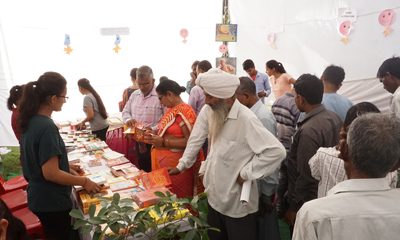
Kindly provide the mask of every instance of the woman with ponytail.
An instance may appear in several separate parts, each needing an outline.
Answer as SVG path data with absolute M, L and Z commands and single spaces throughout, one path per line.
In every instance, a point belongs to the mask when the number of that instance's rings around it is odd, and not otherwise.
M 291 85 L 295 83 L 296 80 L 292 78 L 289 74 L 287 74 L 282 64 L 283 63 L 278 62 L 275 60 L 271 60 L 266 63 L 266 71 L 267 75 L 269 75 L 272 86 L 272 91 L 275 97 L 276 100 L 287 92 L 290 93 L 291 89 Z
M 20 141 L 21 136 L 20 134 L 17 123 L 17 119 L 19 114 L 18 106 L 21 99 L 24 85 L 16 85 L 10 89 L 10 95 L 7 101 L 7 106 L 10 111 L 12 111 L 11 121 L 11 125 L 15 135 L 18 140 L 19 143 Z
M 71 217 L 68 215 L 72 207 L 72 203 L 70 198 L 71 192 L 71 186 L 76 185 L 84 186 L 82 187 L 90 193 L 100 192 L 100 186 L 90 180 L 90 179 L 72 175 L 68 161 L 67 154 L 64 142 L 60 135 L 57 127 L 51 118 L 53 111 L 61 111 L 63 105 L 68 98 L 65 78 L 57 72 L 45 72 L 36 82 L 30 82 L 25 85 L 22 97 L 19 106 L 19 116 L 17 120 L 21 135 L 21 154 L 23 174 L 28 183 L 27 192 L 28 208 L 37 215 L 41 222 L 47 239 L 69 239 L 71 228 Z
M 80 91 L 82 95 L 85 95 L 83 103 L 83 110 L 87 116 L 82 122 L 77 125 L 79 130 L 85 128 L 85 123 L 89 122 L 93 134 L 96 134 L 97 137 L 103 141 L 106 141 L 106 137 L 107 131 L 109 127 L 109 123 L 107 119 L 108 116 L 104 105 L 100 97 L 91 85 L 88 79 L 83 78 L 78 81 L 79 92 Z
M 187 104 L 183 102 L 180 96 L 186 89 L 174 81 L 170 80 L 164 80 L 157 86 L 156 91 L 161 104 L 168 108 L 168 109 L 158 125 L 158 135 L 149 136 L 149 141 L 154 145 L 151 153 L 152 171 L 164 167 L 176 167 L 185 149 L 187 142 L 196 120 L 196 115 L 193 109 Z M 195 164 L 189 169 L 177 175 L 170 176 L 172 184 L 172 191 L 177 194 L 178 198 L 182 198 L 196 195 L 204 191 L 204 188 L 197 177 L 198 171 L 203 160 L 204 162 L 204 156 L 202 150 L 200 150 Z

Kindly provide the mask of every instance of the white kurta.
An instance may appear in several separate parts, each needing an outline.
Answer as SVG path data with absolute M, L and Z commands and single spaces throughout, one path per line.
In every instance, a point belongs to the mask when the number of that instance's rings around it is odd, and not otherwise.
M 202 164 L 200 170 L 200 174 L 204 174 L 203 184 L 208 195 L 208 202 L 214 209 L 223 214 L 235 218 L 239 218 L 258 211 L 258 193 L 256 181 L 251 188 L 251 194 L 248 206 L 243 206 L 240 201 L 241 186 L 236 182 L 239 175 L 246 180 L 254 180 L 262 178 L 271 174 L 276 170 L 286 155 L 285 147 L 265 128 L 251 110 L 241 104 L 236 100 L 231 108 L 219 137 L 210 145 L 210 151 L 206 160 Z M 207 104 L 200 113 L 190 137 L 184 154 L 177 167 L 181 171 L 189 168 L 194 162 L 197 154 L 208 134 L 208 120 L 210 115 L 211 109 Z

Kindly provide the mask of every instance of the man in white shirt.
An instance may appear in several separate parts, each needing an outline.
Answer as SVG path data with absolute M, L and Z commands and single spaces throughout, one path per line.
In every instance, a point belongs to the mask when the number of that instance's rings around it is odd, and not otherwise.
M 278 168 L 274 173 L 262 179 L 258 179 L 257 182 L 259 189 L 259 210 L 257 219 L 259 228 L 258 229 L 259 234 L 258 239 L 263 240 L 280 240 L 278 219 L 275 207 L 275 195 L 279 181 L 278 176 Z M 255 83 L 249 77 L 240 77 L 240 85 L 236 91 L 236 97 L 239 102 L 250 109 L 262 123 L 264 127 L 276 137 L 277 135 L 277 125 L 275 117 L 269 108 L 260 101 L 257 96 Z
M 400 57 L 395 57 L 387 59 L 383 62 L 378 71 L 377 76 L 383 84 L 384 89 L 386 89 L 389 93 L 393 94 L 393 99 L 392 97 L 391 105 L 389 110 L 391 114 L 396 115 L 399 119 L 400 117 L 400 61 Z
M 340 145 L 341 156 L 344 162 L 344 166 L 348 179 L 338 184 L 329 191 L 327 197 L 306 202 L 298 212 L 292 240 L 308 240 L 321 239 L 325 240 L 336 239 L 361 239 L 365 240 L 374 239 L 398 239 L 400 235 L 400 207 L 399 203 L 400 195 L 400 189 L 390 189 L 385 178 L 389 171 L 395 167 L 400 156 L 400 118 L 376 113 L 370 113 L 358 117 L 351 125 L 347 135 L 347 140 L 342 139 Z
M 191 167 L 205 139 L 209 134 L 210 151 L 206 160 L 202 163 L 199 174 L 204 176 L 203 181 L 205 191 L 208 195 L 209 212 L 207 218 L 209 225 L 218 228 L 222 232 L 208 231 L 210 239 L 257 239 L 257 231 L 255 214 L 258 209 L 258 189 L 256 181 L 251 186 L 249 201 L 247 206 L 241 204 L 240 197 L 243 182 L 247 180 L 256 180 L 272 174 L 276 170 L 286 154 L 284 147 L 261 123 L 251 111 L 236 100 L 235 93 L 240 81 L 236 76 L 226 73 L 219 69 L 214 68 L 205 73 L 199 75 L 196 81 L 197 85 L 203 88 L 206 98 L 205 105 L 201 111 L 188 141 L 184 154 L 176 168 L 168 168 L 170 175 L 177 174 Z

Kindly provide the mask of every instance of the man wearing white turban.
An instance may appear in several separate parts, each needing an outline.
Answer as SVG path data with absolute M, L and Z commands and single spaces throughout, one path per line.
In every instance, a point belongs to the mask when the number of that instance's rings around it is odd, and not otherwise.
M 170 175 L 178 174 L 190 168 L 194 164 L 197 155 L 208 135 L 210 143 L 210 150 L 206 160 L 202 164 L 199 171 L 199 175 L 203 176 L 203 183 L 208 196 L 209 211 L 207 219 L 210 226 L 220 229 L 220 232 L 212 231 L 208 232 L 210 239 L 257 239 L 256 214 L 258 207 L 258 191 L 256 181 L 251 186 L 249 201 L 247 206 L 241 204 L 240 197 L 243 182 L 247 180 L 255 180 L 270 175 L 276 170 L 286 154 L 285 148 L 262 124 L 250 110 L 235 99 L 235 92 L 240 83 L 239 79 L 235 76 L 214 68 L 205 73 L 199 75 L 196 80 L 196 84 L 203 88 L 204 92 L 206 105 L 201 110 L 188 141 L 185 151 L 177 166 L 168 168 Z

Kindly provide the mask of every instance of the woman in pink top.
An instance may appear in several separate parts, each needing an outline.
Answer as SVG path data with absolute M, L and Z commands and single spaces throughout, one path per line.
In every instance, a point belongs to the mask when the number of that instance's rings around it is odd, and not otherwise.
M 275 60 L 271 60 L 266 63 L 266 72 L 267 74 L 270 78 L 271 85 L 272 87 L 272 91 L 276 100 L 280 97 L 286 93 L 284 92 L 290 92 L 292 87 L 291 88 L 291 84 L 294 84 L 296 80 L 292 78 L 289 74 L 287 74 L 282 64 L 283 63 L 278 62 Z

